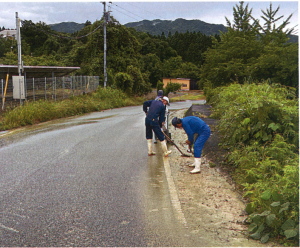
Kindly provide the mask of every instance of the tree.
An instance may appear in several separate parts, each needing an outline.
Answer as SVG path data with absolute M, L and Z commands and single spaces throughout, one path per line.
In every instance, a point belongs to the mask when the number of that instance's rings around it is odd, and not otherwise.
M 164 61 L 162 68 L 163 68 L 163 77 L 167 77 L 176 78 L 181 74 L 182 59 L 180 56 L 176 56 L 178 57 L 173 57 L 169 59 Z
M 268 36 L 268 34 L 272 33 L 274 34 L 283 33 L 287 35 L 294 33 L 294 29 L 297 25 L 294 27 L 290 29 L 286 29 L 284 32 L 283 29 L 287 27 L 288 24 L 290 24 L 289 20 L 290 20 L 293 15 L 294 14 L 290 14 L 288 18 L 284 20 L 282 24 L 277 27 L 275 23 L 282 19 L 285 16 L 281 15 L 279 18 L 275 17 L 278 12 L 280 8 L 280 6 L 279 5 L 275 11 L 273 11 L 272 7 L 272 3 L 270 3 L 270 8 L 266 10 L 266 12 L 262 10 L 263 16 L 260 17 L 265 21 L 265 22 L 263 26 L 259 25 L 259 20 L 255 19 L 252 15 L 251 17 L 255 22 L 258 28 L 260 34 L 263 39 L 264 36 Z
M 91 25 L 91 22 L 88 20 L 87 20 L 84 25 L 85 27 Z
M 42 22 L 35 24 L 30 20 L 28 21 L 26 20 L 22 22 L 21 32 L 22 34 L 22 48 L 24 42 L 30 45 L 30 53 L 34 53 L 36 56 L 43 55 L 43 46 L 46 41 L 48 38 L 48 34 L 53 33 L 53 32 L 49 26 Z
M 157 88 L 156 86 L 157 89 L 157 93 L 159 90 L 163 90 L 164 85 L 163 82 L 160 81 L 162 80 L 158 80 L 157 83 Z
M 251 69 L 252 73 L 252 77 L 259 80 L 266 80 L 270 78 L 271 82 L 293 87 L 298 88 L 299 81 L 298 60 L 298 48 L 297 44 L 289 43 L 283 46 L 279 46 L 275 43 L 270 43 L 264 47 L 261 56 L 257 59 L 256 63 L 253 64 Z
M 234 25 L 227 20 L 229 25 L 228 32 L 221 35 L 221 41 L 213 40 L 213 46 L 205 54 L 205 62 L 201 68 L 201 76 L 200 87 L 204 87 L 206 84 L 213 88 L 220 86 L 228 85 L 233 82 L 242 83 L 250 78 L 255 81 L 265 80 L 269 78 L 273 81 L 284 85 L 295 86 L 298 80 L 298 51 L 297 44 L 286 44 L 287 40 L 286 34 L 282 30 L 283 26 L 276 30 L 274 22 L 281 18 L 274 18 L 274 14 L 271 9 L 268 11 L 270 19 L 266 24 L 273 23 L 273 30 L 268 24 L 264 34 L 258 39 L 260 29 L 257 21 L 250 25 L 250 18 L 252 9 L 248 12 L 248 4 L 246 8 L 243 7 L 243 2 L 240 2 L 240 6 L 234 9 Z
M 115 84 L 115 79 L 114 81 L 113 72 L 112 74 L 111 70 L 107 70 L 107 86 L 111 86 Z
M 44 42 L 43 47 L 43 51 L 44 51 L 43 53 L 47 55 L 51 54 L 55 54 L 59 49 L 60 48 L 60 44 L 55 37 L 51 36 L 49 36 L 47 40 Z
M 200 69 L 194 64 L 190 62 L 189 62 L 181 64 L 181 68 L 182 74 L 178 75 L 180 76 L 178 77 L 187 78 L 198 80 L 200 79 Z
M 243 82 L 245 78 L 249 78 L 251 75 L 250 67 L 260 55 L 261 47 L 257 40 L 255 32 L 251 31 L 243 32 L 233 30 L 229 28 L 227 34 L 221 34 L 221 41 L 220 43 L 213 37 L 213 46 L 205 54 L 205 62 L 201 68 L 201 74 L 200 87 L 203 88 L 205 82 L 208 81 L 212 84 L 213 88 L 230 84 L 235 81 L 241 83 Z
M 294 28 L 284 30 L 287 26 L 292 15 L 292 14 L 278 26 L 275 24 L 284 17 L 283 15 L 276 17 L 280 8 L 279 5 L 275 11 L 272 8 L 272 4 L 270 4 L 270 8 L 265 11 L 261 10 L 263 14 L 262 18 L 265 22 L 263 26 L 260 25 L 258 20 L 251 18 L 255 21 L 258 28 L 259 41 L 262 45 L 261 55 L 252 67 L 254 77 L 261 80 L 270 78 L 272 82 L 294 87 L 298 87 L 298 81 L 299 77 L 298 72 L 298 44 L 287 43 L 288 39 L 287 35 L 293 32 Z
M 143 56 L 142 55 L 141 62 L 141 67 L 142 67 L 141 71 L 145 73 L 146 72 L 150 73 L 149 74 L 149 80 L 152 86 L 152 87 L 156 87 L 156 85 L 157 81 L 161 79 L 162 75 L 162 63 L 157 55 L 152 53 L 150 53 Z
M 130 95 L 131 93 L 132 95 L 133 81 L 131 77 L 131 76 L 126 73 L 124 73 L 120 72 L 116 74 L 114 79 L 116 87 L 126 93 Z
M 15 39 L 9 39 L 9 38 L 7 39 L 0 36 L 0 58 L 4 56 L 7 53 L 11 51 L 11 47 L 17 47 L 16 44 L 17 43 Z
M 167 95 L 171 92 L 175 92 L 179 90 L 180 90 L 182 85 L 179 83 L 173 83 L 171 82 L 167 84 L 165 88 L 163 88 L 163 93 L 165 96 L 169 96 Z
M 171 47 L 176 51 L 179 56 L 181 56 L 183 61 L 186 62 L 191 62 L 195 64 L 200 67 L 203 64 L 204 60 L 203 54 L 207 49 L 208 48 L 212 46 L 212 40 L 210 36 L 205 35 L 200 32 L 188 32 L 184 33 L 180 33 L 176 32 L 174 36 L 168 36 L 167 40 Z
M 234 24 L 231 24 L 231 23 L 227 17 L 225 17 L 227 24 L 230 28 L 235 30 L 237 31 L 241 31 L 246 32 L 252 30 L 252 25 L 250 25 L 250 24 L 252 9 L 249 12 L 248 7 L 248 3 L 244 9 L 243 3 L 245 2 L 241 1 L 239 7 L 237 4 L 235 9 L 235 7 L 233 7 Z
M 151 87 L 150 83 L 146 82 L 144 79 L 142 74 L 138 68 L 131 65 L 127 67 L 127 74 L 131 77 L 133 84 L 132 89 L 132 93 L 136 95 L 142 95 L 147 93 L 151 91 Z

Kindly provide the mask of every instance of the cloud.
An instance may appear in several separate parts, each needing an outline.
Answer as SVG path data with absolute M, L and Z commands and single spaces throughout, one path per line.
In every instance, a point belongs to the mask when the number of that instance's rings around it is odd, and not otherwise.
M 226 25 L 225 15 L 231 21 L 233 21 L 233 7 L 240 4 L 238 1 L 234 2 L 196 1 L 187 2 L 183 1 L 179 2 L 162 2 L 158 1 L 154 2 L 125 2 L 120 0 L 117 2 L 113 2 L 111 15 L 115 18 L 122 24 L 144 20 L 152 20 L 157 19 L 170 20 L 174 20 L 178 18 L 182 18 L 190 20 L 194 19 L 198 19 L 208 23 L 221 24 Z M 70 21 L 80 23 L 84 23 L 88 20 L 94 22 L 101 19 L 103 12 L 103 4 L 100 2 L 78 2 L 74 1 L 70 2 L 37 2 L 0 2 L 0 27 L 15 28 L 16 24 L 15 16 L 15 12 L 18 12 L 19 18 L 23 20 L 31 20 L 35 23 L 42 21 L 47 24 L 51 24 Z M 278 16 L 283 15 L 285 20 L 291 13 L 295 13 L 291 20 L 291 27 L 298 23 L 298 1 L 280 2 L 275 1 L 273 4 L 273 10 L 280 5 Z M 253 1 L 245 2 L 244 7 L 248 2 L 250 10 L 252 8 L 254 17 L 259 18 L 262 14 L 261 9 L 265 10 L 269 8 L 270 2 L 266 1 L 262 2 Z M 108 10 L 109 4 L 106 5 Z

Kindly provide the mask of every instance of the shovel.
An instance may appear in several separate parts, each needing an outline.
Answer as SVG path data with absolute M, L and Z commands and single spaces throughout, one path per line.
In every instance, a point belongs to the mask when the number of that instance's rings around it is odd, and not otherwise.
M 181 151 L 175 143 L 170 139 L 168 135 L 166 135 L 166 133 L 162 130 L 163 133 L 168 141 L 172 143 L 178 150 L 182 155 L 180 156 L 185 157 L 191 157 L 191 155 L 185 154 Z

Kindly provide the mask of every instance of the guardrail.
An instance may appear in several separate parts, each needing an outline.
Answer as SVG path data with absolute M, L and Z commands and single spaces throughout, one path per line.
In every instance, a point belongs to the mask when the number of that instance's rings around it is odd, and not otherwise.
M 99 76 L 64 76 L 66 77 L 36 78 L 29 78 L 25 80 L 25 101 L 30 101 L 47 100 L 56 101 L 66 99 L 72 96 L 76 96 L 87 93 L 95 91 L 99 85 Z M 13 94 L 13 83 L 11 79 L 8 80 L 8 86 L 7 84 L 6 95 L 5 92 L 5 86 L 6 82 L 4 79 L 0 79 L 2 90 L 1 110 L 5 110 L 6 107 L 13 108 L 22 104 L 24 100 L 21 100 L 21 95 L 18 99 L 14 99 Z

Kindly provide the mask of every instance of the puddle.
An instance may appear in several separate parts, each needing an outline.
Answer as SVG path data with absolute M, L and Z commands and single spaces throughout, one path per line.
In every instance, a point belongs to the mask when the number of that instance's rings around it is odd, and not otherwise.
M 7 134 L 9 131 L 1 131 L 0 133 L 0 137 L 3 135 Z

